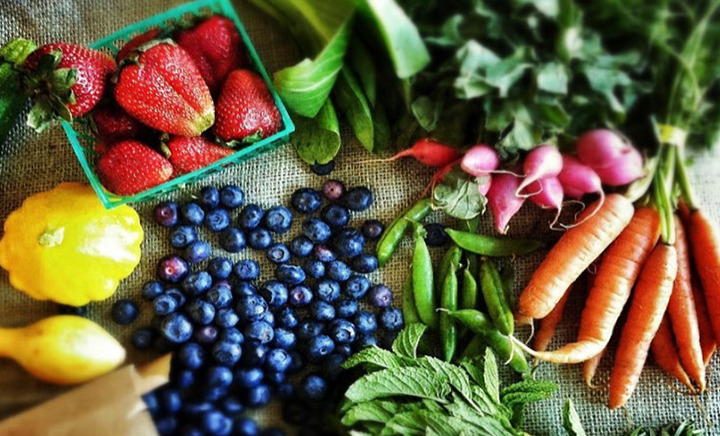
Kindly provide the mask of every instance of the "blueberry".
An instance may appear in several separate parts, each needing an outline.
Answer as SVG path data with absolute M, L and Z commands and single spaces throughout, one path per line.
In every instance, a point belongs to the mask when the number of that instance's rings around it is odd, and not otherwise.
M 245 281 L 240 281 L 233 286 L 232 291 L 233 295 L 237 298 L 244 296 L 257 295 L 257 289 L 252 283 Z
M 319 361 L 325 358 L 334 351 L 335 345 L 332 339 L 328 336 L 324 334 L 321 334 L 316 336 L 309 339 L 307 349 L 308 355 L 311 360 L 315 361 Z
M 189 416 L 197 416 L 203 413 L 214 409 L 212 403 L 195 401 L 185 402 L 182 408 L 182 413 Z
M 206 369 L 204 380 L 206 386 L 211 387 L 230 387 L 233 381 L 233 375 L 232 371 L 228 368 L 223 366 L 212 366 Z
M 382 308 L 390 306 L 392 304 L 393 298 L 392 291 L 386 286 L 381 284 L 373 287 L 370 291 L 370 304 L 375 307 Z
M 179 305 L 175 298 L 170 295 L 166 294 L 162 294 L 153 300 L 153 306 L 154 312 L 158 315 L 167 315 L 175 311 Z
M 211 387 L 203 386 L 198 393 L 200 399 L 211 402 L 215 402 L 227 396 L 229 392 L 229 389 L 225 387 Z
M 336 232 L 333 238 L 333 248 L 335 249 L 339 256 L 346 258 L 354 258 L 362 253 L 364 246 L 365 240 L 360 231 L 350 228 L 344 228 Z
M 203 366 L 206 360 L 206 353 L 204 348 L 198 344 L 193 342 L 190 342 L 183 345 L 176 354 L 179 363 L 186 368 L 191 369 L 197 369 Z
M 213 286 L 209 289 L 205 297 L 207 301 L 211 304 L 217 309 L 221 309 L 226 308 L 232 303 L 233 297 L 231 290 L 230 285 L 226 283 L 221 283 Z
M 200 226 L 203 222 L 205 216 L 205 212 L 200 206 L 200 205 L 194 202 L 189 202 L 182 206 L 181 210 L 181 214 L 183 221 L 187 224 L 195 226 Z
M 198 235 L 196 229 L 191 226 L 179 226 L 172 231 L 170 235 L 170 241 L 171 245 L 175 248 L 184 248 L 194 242 L 198 239 Z
M 265 377 L 266 381 L 274 387 L 281 383 L 285 382 L 287 378 L 286 372 L 281 372 L 271 369 L 269 363 L 271 350 L 268 354 L 268 358 L 265 363 L 266 370 Z
M 131 323 L 139 316 L 139 310 L 136 304 L 130 300 L 122 299 L 117 301 L 112 305 L 111 312 L 111 316 L 114 322 L 121 325 L 126 325 Z
M 204 209 L 208 211 L 214 209 L 218 207 L 220 201 L 220 197 L 219 192 L 216 187 L 208 186 L 201 189 L 200 194 L 198 199 L 200 204 Z
M 212 252 L 212 248 L 208 242 L 204 241 L 195 241 L 186 247 L 183 254 L 183 258 L 191 264 L 198 263 L 202 262 L 206 260 L 211 256 Z
M 303 266 L 303 270 L 304 270 L 307 276 L 318 279 L 323 277 L 325 274 L 325 267 L 324 263 L 318 260 L 311 260 L 306 261 Z
M 169 255 L 160 260 L 157 267 L 157 277 L 161 280 L 172 283 L 176 283 L 182 280 L 189 272 L 189 267 L 187 262 L 178 256 L 174 255 Z
M 369 289 L 371 285 L 370 281 L 367 277 L 355 274 L 350 277 L 344 284 L 344 292 L 348 297 L 352 299 L 359 300 L 363 298 Z
M 335 308 L 331 304 L 321 301 L 316 301 L 311 305 L 310 310 L 311 314 L 315 320 L 322 322 L 334 320 L 335 316 Z
M 171 379 L 174 387 L 181 390 L 185 390 L 188 389 L 195 384 L 195 372 L 187 369 L 181 370 L 175 370 L 171 375 Z
M 311 214 L 317 212 L 320 208 L 323 201 L 319 192 L 310 188 L 300 188 L 293 193 L 291 197 L 291 206 L 297 211 L 303 214 Z
M 215 323 L 218 327 L 225 328 L 236 326 L 239 321 L 239 317 L 233 309 L 229 308 L 222 308 L 217 311 L 215 318 Z
M 250 408 L 255 409 L 262 407 L 266 405 L 270 402 L 271 398 L 271 390 L 269 386 L 264 384 L 255 387 L 248 390 L 246 393 L 245 401 L 247 406 Z
M 267 256 L 268 260 L 276 264 L 287 263 L 290 259 L 290 254 L 289 250 L 285 244 L 281 243 L 277 243 L 268 248 L 267 252 Z
M 196 324 L 203 325 L 209 325 L 213 320 L 216 312 L 215 307 L 211 304 L 199 299 L 194 299 L 186 306 L 186 311 L 190 317 Z
M 313 251 L 314 245 L 312 241 L 307 237 L 302 235 L 292 239 L 290 243 L 289 248 L 292 254 L 296 256 L 301 258 L 306 257 Z
M 178 289 L 176 288 L 170 288 L 165 291 L 165 294 L 169 296 L 175 300 L 177 307 L 178 308 L 182 307 L 186 303 L 187 299 L 186 295 Z
M 301 391 L 304 397 L 310 400 L 316 401 L 320 401 L 325 397 L 327 390 L 327 384 L 325 380 L 321 377 L 315 374 L 310 374 L 303 379 L 301 383 Z
M 244 343 L 244 337 L 242 333 L 238 329 L 234 327 L 223 328 L 220 332 L 218 336 L 218 340 L 238 344 Z
M 361 227 L 361 231 L 364 237 L 368 240 L 378 240 L 381 236 L 384 231 L 384 226 L 379 220 L 371 219 L 364 222 Z
M 289 354 L 285 349 L 280 348 L 276 348 L 269 351 L 265 366 L 268 370 L 273 371 L 280 373 L 284 373 L 289 367 L 291 363 L 291 358 Z
M 163 293 L 164 288 L 161 282 L 155 281 L 147 281 L 143 286 L 141 292 L 142 297 L 150 302 Z
M 353 211 L 360 212 L 367 210 L 372 204 L 374 200 L 372 192 L 367 187 L 355 187 L 348 190 L 343 199 L 343 204 Z
M 313 173 L 317 175 L 324 176 L 330 174 L 334 170 L 335 164 L 335 160 L 331 160 L 324 164 L 316 162 L 310 167 Z
M 274 315 L 271 311 L 267 310 L 258 320 L 263 321 L 270 325 L 274 327 L 275 324 L 274 319 Z
M 353 353 L 352 348 L 350 344 L 338 344 L 340 345 L 336 345 L 335 353 L 339 354 L 345 357 L 350 357 Z
M 350 277 L 352 273 L 350 269 L 347 264 L 340 260 L 336 260 L 329 263 L 327 267 L 327 276 L 331 279 L 339 282 L 343 282 L 347 281 Z
M 192 324 L 184 314 L 172 313 L 163 320 L 161 324 L 161 331 L 164 337 L 171 342 L 176 344 L 185 342 L 193 335 L 193 328 Z
M 269 306 L 275 308 L 280 307 L 288 301 L 288 288 L 282 283 L 275 280 L 270 280 L 262 284 L 258 292 L 267 301 Z
M 345 185 L 341 182 L 337 180 L 329 180 L 323 183 L 321 190 L 324 197 L 331 201 L 336 201 L 342 198 L 345 192 Z
M 262 315 L 268 310 L 268 303 L 263 298 L 258 295 L 241 296 L 236 306 L 236 310 L 242 322 L 245 322 L 259 318 Z
M 264 378 L 264 372 L 259 368 L 243 368 L 236 371 L 235 376 L 236 383 L 241 387 L 247 389 L 253 388 L 260 385 Z
M 241 251 L 245 248 L 246 244 L 246 240 L 245 235 L 242 230 L 235 227 L 229 227 L 220 234 L 219 243 L 222 248 L 228 252 L 233 253 L 237 253 Z
M 345 226 L 349 223 L 350 219 L 350 214 L 349 210 L 345 207 L 338 204 L 331 204 L 324 207 L 321 212 L 321 217 L 324 222 L 332 228 L 335 229 L 341 228 Z
M 257 279 L 259 275 L 259 267 L 258 263 L 254 260 L 248 259 L 238 261 L 235 265 L 234 270 L 236 276 L 241 280 L 246 280 L 248 281 Z
M 269 230 L 276 233 L 285 233 L 290 229 L 293 219 L 292 213 L 285 206 L 274 206 L 265 213 L 264 220 L 265 227 Z
M 160 436 L 167 436 L 172 435 L 175 431 L 177 427 L 177 419 L 173 416 L 165 416 L 160 418 L 154 422 L 156 430 Z
M 233 209 L 243 205 L 245 196 L 242 189 L 234 185 L 227 185 L 220 189 L 220 204 L 230 209 Z
M 215 436 L 226 436 L 230 434 L 232 430 L 233 423 L 231 419 L 225 416 L 222 412 L 215 410 L 211 410 L 203 414 L 201 418 L 201 427 L 209 434 Z
M 242 228 L 247 230 L 255 228 L 259 226 L 264 216 L 264 210 L 257 205 L 253 204 L 249 204 L 243 208 L 239 215 L 238 219 L 238 223 Z
M 287 307 L 281 310 L 278 314 L 278 326 L 283 328 L 290 329 L 295 329 L 299 322 L 295 313 L 291 308 Z
M 427 233 L 425 237 L 425 241 L 428 246 L 439 247 L 447 245 L 450 241 L 449 237 L 445 230 L 445 228 L 442 224 L 436 223 L 425 224 L 424 227 Z
M 365 274 L 371 273 L 377 270 L 379 266 L 379 261 L 375 255 L 369 254 L 364 253 L 354 258 L 352 262 L 352 269 L 357 272 Z
M 286 401 L 292 399 L 295 394 L 295 388 L 291 383 L 285 382 L 279 384 L 275 386 L 275 392 L 278 399 L 282 401 Z
M 308 218 L 302 222 L 302 233 L 314 243 L 321 243 L 326 241 L 330 238 L 332 234 L 330 226 L 323 221 L 317 218 Z
M 172 227 L 178 224 L 178 206 L 175 202 L 169 201 L 163 201 L 156 206 L 154 210 L 154 218 L 157 223 L 162 226 L 167 227 Z
M 205 226 L 212 232 L 219 232 L 228 228 L 231 222 L 231 218 L 229 212 L 224 209 L 215 209 L 208 212 L 205 217 L 204 222 Z
M 189 296 L 197 296 L 203 294 L 211 288 L 212 284 L 212 277 L 205 271 L 200 271 L 189 274 L 183 281 L 181 286 L 184 293 Z
M 295 265 L 284 264 L 278 266 L 275 271 L 275 277 L 279 280 L 289 285 L 296 285 L 304 282 L 306 278 L 306 275 L 303 269 L 299 266 Z
M 237 436 L 259 436 L 259 428 L 256 422 L 249 418 L 240 418 L 236 423 L 235 428 L 235 432 Z
M 246 339 L 256 341 L 261 344 L 267 344 L 273 340 L 274 336 L 274 331 L 271 325 L 263 321 L 254 321 L 245 326 L 243 333 Z
M 262 250 L 266 249 L 272 245 L 273 241 L 272 236 L 268 230 L 263 228 L 257 228 L 249 230 L 248 235 L 248 245 L 252 248 L 256 250 Z
M 233 264 L 231 260 L 227 258 L 223 257 L 215 257 L 208 262 L 207 271 L 212 277 L 216 279 L 227 279 L 230 275 L 233 269 Z
M 315 286 L 315 292 L 319 300 L 329 303 L 336 301 L 340 295 L 340 285 L 335 281 L 328 279 L 321 279 Z
M 222 365 L 231 366 L 237 363 L 240 359 L 242 355 L 242 349 L 240 344 L 227 341 L 218 341 L 212 348 L 211 352 L 214 359 L 218 364 Z
M 330 262 L 336 260 L 337 256 L 331 249 L 324 245 L 316 245 L 313 251 L 313 256 L 318 260 L 322 262 Z
M 355 345 L 360 349 L 369 347 L 378 346 L 378 342 L 376 337 L 372 334 L 364 334 L 359 337 Z
M 288 350 L 292 349 L 296 344 L 296 339 L 295 334 L 291 331 L 284 328 L 276 328 L 275 331 L 274 338 L 272 342 L 272 347 Z
M 208 344 L 214 343 L 218 336 L 218 330 L 216 326 L 208 325 L 197 328 L 194 333 L 193 338 L 198 343 L 207 345 Z
M 346 359 L 343 355 L 337 353 L 333 353 L 323 362 L 322 369 L 322 373 L 324 377 L 328 380 L 332 381 L 336 380 L 343 370 L 342 365 Z
M 354 318 L 354 323 L 358 332 L 365 334 L 374 332 L 377 328 L 377 322 L 376 318 L 374 314 L 366 311 L 359 311 Z
M 300 324 L 298 328 L 297 333 L 298 338 L 304 341 L 308 341 L 312 338 L 321 334 L 325 328 L 324 324 L 317 322 L 309 321 L 305 321 Z
M 395 307 L 390 307 L 385 309 L 384 309 L 380 315 L 380 326 L 385 329 L 389 331 L 396 331 L 403 327 L 403 318 L 402 311 Z
M 296 374 L 304 369 L 305 363 L 303 359 L 301 354 L 297 351 L 291 351 L 289 352 L 291 359 L 291 363 L 287 371 L 286 370 L 287 374 Z
M 272 428 L 267 428 L 263 430 L 260 436 L 287 436 L 287 434 L 283 429 L 275 427 L 270 427 Z
M 336 343 L 341 344 L 346 344 L 353 343 L 356 338 L 356 329 L 354 324 L 346 320 L 342 319 L 339 319 L 332 322 L 330 326 L 330 336 Z
M 245 409 L 244 403 L 235 397 L 231 396 L 223 399 L 220 403 L 220 407 L 225 414 L 232 417 L 236 417 L 243 413 Z
M 157 335 L 156 331 L 151 328 L 146 327 L 135 330 L 132 334 L 131 341 L 134 347 L 139 350 L 147 350 L 151 349 L 153 344 L 156 339 Z
M 358 309 L 358 305 L 357 301 L 350 299 L 345 299 L 340 301 L 336 305 L 336 313 L 337 317 L 344 318 L 351 318 L 357 313 Z

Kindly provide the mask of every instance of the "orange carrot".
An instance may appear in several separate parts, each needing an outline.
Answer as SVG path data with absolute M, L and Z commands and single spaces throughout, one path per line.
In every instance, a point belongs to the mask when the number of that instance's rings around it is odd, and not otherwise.
M 518 303 L 518 313 L 534 318 L 544 318 L 555 306 L 569 287 L 582 273 L 620 234 L 632 218 L 634 210 L 632 202 L 617 194 L 609 194 L 601 208 L 596 212 L 597 205 L 591 206 L 579 219 L 580 224 L 565 233 L 547 255 L 520 296 Z M 587 213 L 595 214 L 583 222 Z
M 671 323 L 668 316 L 664 316 L 662 321 L 654 338 L 651 344 L 651 350 L 655 363 L 665 372 L 693 391 L 695 388 L 680 362 L 678 351 L 671 327 Z
M 592 381 L 596 373 L 600 363 L 604 355 L 606 350 L 604 348 L 600 353 L 589 359 L 584 362 L 583 367 L 583 378 L 587 386 L 593 389 L 597 388 L 599 386 L 593 385 Z
M 627 321 L 622 331 L 610 379 L 609 392 L 609 409 L 615 409 L 623 406 L 631 396 L 637 384 L 652 341 L 660 325 L 668 305 L 677 271 L 677 255 L 673 246 L 659 243 L 655 248 L 644 266 L 640 275 L 629 310 Z
M 690 260 L 686 237 L 679 217 L 675 217 L 675 227 L 676 237 L 674 246 L 676 250 L 678 262 L 677 273 L 671 298 L 668 307 L 668 313 L 673 334 L 678 346 L 677 348 L 682 366 L 687 373 L 697 384 L 703 393 L 706 386 L 705 366 L 703 360 L 697 314 L 694 302 L 691 283 Z
M 632 289 L 645 263 L 656 244 L 660 234 L 660 221 L 658 213 L 653 208 L 639 208 L 629 224 L 605 253 L 587 298 L 581 318 L 578 341 L 566 345 L 555 351 L 538 353 L 526 351 L 538 359 L 558 363 L 578 363 L 589 359 L 601 352 L 610 340 L 616 323 L 630 295 Z
M 700 209 L 691 212 L 688 227 L 694 262 L 701 282 L 715 338 L 720 337 L 720 235 L 714 223 L 709 220 Z
M 700 343 L 702 351 L 704 365 L 707 366 L 716 350 L 717 346 L 716 340 L 712 328 L 702 288 L 696 275 L 692 275 L 691 280 L 692 290 L 698 318 L 698 323 L 700 338 Z
M 558 303 L 547 316 L 540 321 L 539 329 L 537 330 L 533 344 L 534 349 L 538 351 L 545 351 L 552 340 L 554 336 L 556 328 L 563 316 L 563 312 L 573 286 L 572 283 Z

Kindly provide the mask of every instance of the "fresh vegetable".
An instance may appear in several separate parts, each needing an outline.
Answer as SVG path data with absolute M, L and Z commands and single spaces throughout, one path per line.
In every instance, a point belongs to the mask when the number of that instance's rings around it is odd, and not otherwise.
M 446 231 L 452 240 L 461 248 L 471 253 L 487 256 L 498 257 L 520 255 L 531 253 L 542 247 L 542 243 L 538 240 L 489 236 L 464 232 L 448 228 Z
M 437 328 L 437 318 L 436 307 L 437 301 L 433 276 L 432 260 L 428 249 L 424 239 L 424 230 L 421 224 L 417 223 L 413 223 L 414 227 L 414 232 L 415 246 L 412 259 L 413 289 L 413 294 L 416 307 L 419 316 L 424 324 L 432 328 Z
M 79 183 L 62 183 L 51 190 L 33 195 L 25 200 L 20 208 L 10 214 L 4 224 L 4 234 L 0 242 L 0 265 L 9 272 L 10 283 L 16 288 L 39 300 L 51 300 L 65 305 L 82 306 L 92 301 L 105 300 L 114 293 L 120 280 L 130 275 L 140 261 L 143 232 L 137 213 L 127 205 L 106 210 L 90 187 Z
M 666 436 L 664 435 L 673 436 L 701 436 L 707 434 L 705 430 L 697 428 L 692 421 L 685 421 L 681 422 L 660 426 L 656 428 L 646 427 L 642 426 L 635 429 L 626 436 Z
M 470 148 L 463 156 L 461 162 L 461 167 L 463 171 L 475 177 L 486 176 L 498 168 L 500 161 L 497 151 L 488 145 L 483 144 L 479 144 Z
M 435 275 L 435 286 L 438 291 L 443 287 L 444 280 L 447 275 L 451 265 L 455 265 L 456 267 L 460 264 L 463 252 L 457 245 L 453 244 L 444 254 L 437 269 L 437 273 Z
M 529 192 L 533 193 L 528 195 L 531 202 L 543 209 L 552 209 L 556 210 L 555 217 L 549 226 L 553 228 L 558 221 L 563 207 L 563 199 L 564 193 L 562 185 L 557 177 L 546 177 L 529 185 Z
M 583 379 L 588 387 L 594 389 L 598 387 L 592 383 L 598 368 L 605 353 L 606 349 L 603 349 L 600 353 L 589 359 L 584 362 L 582 371 L 583 373 Z
M 29 326 L 18 328 L 0 328 L 0 356 L 13 359 L 33 376 L 47 382 L 63 385 L 83 383 L 110 372 L 117 367 L 125 360 L 126 354 L 124 348 L 108 333 L 95 323 L 83 317 L 66 315 L 48 317 Z
M 567 155 L 563 155 L 563 166 L 558 178 L 562 186 L 564 194 L 572 198 L 579 199 L 588 194 L 597 193 L 604 197 L 601 179 L 594 170 L 590 167 L 581 163 L 576 159 Z
M 716 350 L 717 346 L 716 340 L 712 329 L 712 325 L 710 320 L 704 295 L 702 288 L 698 281 L 696 276 L 692 276 L 691 280 L 694 302 L 697 310 L 701 349 L 703 354 L 703 360 L 706 367 L 709 363 Z
M 443 167 L 456 161 L 462 155 L 462 151 L 454 147 L 442 144 L 426 137 L 415 142 L 413 146 L 398 153 L 387 160 L 391 161 L 406 157 L 412 157 L 427 166 L 434 167 Z
M 520 184 L 515 191 L 515 196 L 520 196 L 525 188 L 535 182 L 547 178 L 558 176 L 562 169 L 563 163 L 562 155 L 555 147 L 547 145 L 541 145 L 534 148 L 528 153 L 523 162 L 524 177 Z M 531 193 L 525 195 L 529 196 L 533 195 L 532 191 Z
M 22 90 L 22 79 L 20 69 L 28 55 L 36 49 L 35 44 L 27 39 L 17 38 L 8 42 L 0 48 L 0 144 L 4 139 L 27 102 L 27 97 Z
M 459 309 L 476 309 L 478 304 L 478 286 L 469 261 L 468 265 L 463 269 L 462 284 L 460 293 L 459 304 Z
M 480 287 L 488 313 L 495 327 L 504 335 L 512 335 L 514 331 L 514 322 L 513 315 L 508 303 L 505 298 L 505 290 L 498 270 L 494 263 L 490 261 L 481 262 L 480 269 Z
M 416 308 L 415 304 L 413 286 L 413 269 L 411 266 L 404 284 L 402 298 L 402 304 L 403 318 L 406 324 L 420 323 L 421 320 Z
M 103 154 L 98 161 L 97 169 L 98 175 L 104 187 L 114 194 L 121 195 L 133 195 L 163 183 L 170 179 L 173 174 L 173 167 L 170 162 L 157 152 L 141 142 L 134 140 L 126 140 L 116 144 Z
M 557 304 L 547 316 L 541 319 L 539 328 L 534 333 L 533 349 L 537 351 L 546 351 L 552 340 L 555 334 L 557 325 L 561 322 L 566 304 L 573 287 L 572 285 L 564 294 Z
M 431 203 L 429 199 L 422 199 L 394 220 L 386 229 L 376 247 L 376 252 L 379 263 L 381 267 L 386 264 L 399 245 L 405 235 L 406 231 L 413 221 L 420 222 L 431 212 Z
M 642 158 L 638 151 L 628 141 L 613 130 L 605 129 L 597 129 L 586 132 L 577 139 L 577 149 L 578 159 L 584 164 L 596 171 L 603 183 L 612 186 L 618 186 L 625 185 L 643 176 L 643 169 Z
M 203 136 L 191 137 L 175 136 L 170 139 L 166 145 L 169 155 L 169 160 L 173 168 L 176 175 L 188 173 L 202 168 L 211 164 L 216 161 L 233 154 L 234 150 L 215 144 Z
M 497 174 L 493 176 L 491 184 L 486 197 L 495 222 L 495 230 L 500 234 L 506 234 L 508 229 L 508 224 L 510 220 L 520 209 L 525 201 L 525 198 L 515 194 L 520 189 L 521 183 L 521 179 L 514 175 L 510 174 Z
M 655 363 L 664 371 L 676 379 L 693 392 L 695 389 L 680 361 L 679 353 L 679 348 L 676 343 L 669 317 L 665 316 L 662 320 L 656 334 L 651 343 L 650 349 Z
M 458 339 L 458 331 L 454 320 L 448 315 L 448 311 L 453 311 L 458 309 L 458 284 L 457 271 L 459 267 L 459 261 L 451 263 L 445 275 L 440 292 L 440 308 L 445 309 L 439 313 L 439 321 L 438 325 L 441 338 L 444 359 L 447 363 L 452 361 L 456 351 Z

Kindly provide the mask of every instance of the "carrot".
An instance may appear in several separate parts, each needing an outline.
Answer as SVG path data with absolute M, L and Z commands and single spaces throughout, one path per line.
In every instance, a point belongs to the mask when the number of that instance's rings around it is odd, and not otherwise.
M 693 391 L 696 390 L 681 364 L 676 344 L 671 327 L 671 323 L 668 316 L 664 316 L 662 321 L 654 338 L 651 344 L 651 350 L 655 363 L 665 372 Z
M 631 396 L 637 384 L 652 341 L 660 325 L 668 305 L 677 271 L 677 255 L 674 247 L 660 242 L 655 248 L 643 268 L 639 278 L 629 310 L 627 321 L 622 331 L 610 379 L 609 392 L 609 409 L 616 409 L 623 406 Z
M 567 231 L 549 253 L 533 275 L 529 283 L 520 296 L 518 303 L 518 313 L 534 318 L 544 318 L 555 306 L 568 288 L 581 274 L 620 234 L 632 218 L 634 210 L 631 202 L 618 194 L 607 195 L 603 206 L 595 213 L 596 207 L 590 207 L 579 219 L 582 223 Z M 584 221 L 585 214 L 594 213 L 592 217 Z
M 650 208 L 639 208 L 628 225 L 605 253 L 599 267 L 586 301 L 581 318 L 577 342 L 568 344 L 555 351 L 538 353 L 526 351 L 538 359 L 557 363 L 578 363 L 589 359 L 601 352 L 606 346 L 612 336 L 613 330 L 644 264 L 658 241 L 660 233 L 660 219 L 657 212 Z
M 573 286 L 571 285 L 557 304 L 547 316 L 540 321 L 540 325 L 537 331 L 533 345 L 534 349 L 538 351 L 545 351 L 552 340 L 557 326 L 562 319 L 564 309 Z
M 691 276 L 691 283 L 698 321 L 699 332 L 700 336 L 700 344 L 703 356 L 704 365 L 707 366 L 716 350 L 717 344 L 709 316 L 702 288 L 696 275 Z
M 583 367 L 583 378 L 587 386 L 593 389 L 598 388 L 598 386 L 594 385 L 592 381 L 596 373 L 600 363 L 604 355 L 606 350 L 604 348 L 600 353 L 589 359 L 584 362 Z
M 686 237 L 680 218 L 675 216 L 675 228 L 676 236 L 674 245 L 676 250 L 678 262 L 676 278 L 668 307 L 668 313 L 673 334 L 678 345 L 678 353 L 684 369 L 695 382 L 703 393 L 706 386 L 705 366 L 703 360 L 697 314 L 694 301 L 691 283 L 690 260 Z
M 700 209 L 690 212 L 688 227 L 694 262 L 703 288 L 706 304 L 715 338 L 720 337 L 720 236 L 717 228 Z

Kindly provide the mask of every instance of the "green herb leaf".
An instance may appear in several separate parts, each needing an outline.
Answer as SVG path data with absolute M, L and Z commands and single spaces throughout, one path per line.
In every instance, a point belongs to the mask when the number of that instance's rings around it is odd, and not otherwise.
M 430 399 L 442 403 L 446 402 L 445 398 L 450 392 L 447 378 L 437 374 L 430 370 L 422 368 L 407 367 L 403 368 L 385 369 L 368 374 L 360 378 L 349 387 L 345 394 L 348 399 L 355 402 L 370 401 L 379 398 L 384 398 L 396 396 L 405 396 Z
M 408 364 L 402 357 L 392 353 L 390 351 L 376 347 L 368 347 L 363 349 L 346 360 L 343 365 L 343 368 L 348 369 L 360 365 L 374 365 L 372 366 L 388 369 L 402 368 Z
M 342 416 L 341 423 L 346 426 L 352 426 L 361 421 L 368 421 L 382 423 L 383 425 L 391 419 L 399 410 L 399 405 L 391 401 L 374 401 L 356 404 L 351 408 Z
M 368 102 L 357 79 L 348 67 L 344 67 L 334 90 L 334 96 L 341 110 L 351 127 L 355 135 L 364 147 L 370 152 L 374 152 L 374 128 L 372 112 Z
M 294 117 L 296 128 L 295 132 L 291 136 L 291 141 L 295 146 L 300 157 L 309 164 L 322 163 L 326 163 L 333 159 L 339 150 L 341 143 L 338 119 L 331 101 L 327 100 L 315 118 L 308 118 L 301 116 Z
M 391 420 L 387 422 L 385 429 L 381 435 L 393 435 L 397 434 L 406 435 L 425 435 L 428 430 L 442 436 L 453 436 L 457 435 L 464 430 L 465 424 L 460 420 L 439 412 L 431 412 L 424 410 L 408 412 L 395 415 Z
M 571 400 L 567 399 L 564 404 L 562 412 L 562 418 L 563 426 L 569 436 L 586 436 L 586 433 L 583 427 L 578 414 L 577 413 Z
M 360 82 L 363 91 L 367 99 L 371 106 L 376 105 L 377 89 L 377 73 L 372 56 L 363 42 L 356 36 L 352 40 L 349 52 L 349 58 L 350 66 Z
M 408 325 L 399 333 L 392 346 L 392 350 L 396 355 L 412 358 L 417 358 L 417 348 L 427 328 L 424 324 L 418 323 L 413 323 Z
M 489 347 L 486 348 L 483 363 L 483 384 L 487 393 L 496 403 L 500 403 L 499 382 L 498 368 L 495 355 Z
M 479 193 L 478 184 L 473 178 L 459 169 L 454 169 L 445 175 L 443 182 L 436 185 L 433 191 L 433 202 L 435 206 L 451 216 L 460 219 L 471 219 L 483 213 L 487 202 L 486 198 Z
M 539 68 L 536 74 L 536 81 L 539 89 L 547 92 L 559 94 L 567 94 L 568 88 L 568 76 L 566 68 L 560 62 L 551 62 L 543 65 Z

